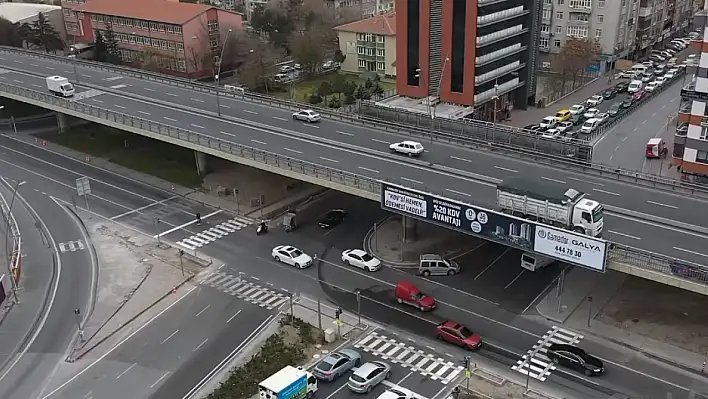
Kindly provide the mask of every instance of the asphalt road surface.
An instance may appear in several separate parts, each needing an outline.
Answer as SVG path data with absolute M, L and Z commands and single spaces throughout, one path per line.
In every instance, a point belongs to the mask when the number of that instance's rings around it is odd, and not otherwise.
M 77 100 L 137 117 L 149 119 L 177 127 L 186 127 L 191 130 L 303 160 L 353 172 L 378 179 L 398 179 L 407 186 L 420 187 L 452 197 L 458 197 L 482 206 L 494 207 L 496 196 L 495 185 L 459 175 L 467 171 L 501 180 L 520 174 L 532 178 L 550 180 L 565 188 L 570 187 L 590 193 L 594 199 L 606 204 L 643 213 L 642 220 L 627 219 L 608 214 L 605 224 L 610 239 L 620 243 L 699 263 L 703 262 L 706 255 L 700 245 L 704 237 L 688 231 L 676 231 L 672 239 L 658 239 L 657 230 L 663 235 L 669 229 L 652 221 L 657 217 L 703 226 L 708 224 L 708 214 L 695 214 L 692 210 L 702 207 L 703 201 L 561 170 L 440 144 L 426 144 L 429 151 L 418 161 L 387 154 L 387 145 L 404 137 L 326 120 L 316 125 L 293 122 L 288 112 L 256 104 L 225 98 L 221 100 L 224 114 L 234 115 L 238 122 L 228 121 L 204 114 L 214 97 L 170 86 L 92 71 L 83 74 L 79 67 L 80 81 L 88 81 L 112 92 L 93 91 L 83 97 L 77 94 Z M 65 71 L 49 70 L 51 62 L 19 57 L 12 60 L 0 59 L 0 65 L 31 71 L 36 75 L 11 71 L 0 76 L 6 82 L 44 92 L 44 77 L 48 72 L 70 74 Z M 147 97 L 169 102 L 171 106 L 158 105 Z M 78 91 L 87 91 L 78 84 Z M 185 109 L 188 104 L 193 111 Z
M 464 323 L 482 334 L 487 342 L 498 345 L 515 354 L 516 358 L 502 357 L 511 366 L 549 329 L 548 325 L 509 312 L 491 303 L 450 287 L 421 279 L 403 272 L 388 268 L 369 274 L 346 268 L 340 262 L 329 261 L 329 253 L 337 254 L 339 249 L 332 249 L 332 243 L 342 238 L 344 247 L 359 245 L 368 226 L 350 225 L 346 222 L 325 237 L 313 235 L 310 239 L 301 235 L 290 235 L 274 230 L 265 236 L 257 237 L 253 231 L 245 229 L 209 244 L 200 250 L 227 263 L 219 280 L 239 278 L 239 272 L 259 286 L 248 289 L 263 291 L 262 296 L 282 289 L 315 297 L 325 298 L 344 307 L 348 311 L 356 311 L 356 297 L 351 291 L 361 289 L 365 301 L 362 305 L 362 315 L 415 334 L 424 334 L 441 320 L 450 319 Z M 575 380 L 588 384 L 598 383 L 594 388 L 628 393 L 635 397 L 650 397 L 657 392 L 672 393 L 674 398 L 688 397 L 687 388 L 706 392 L 704 379 L 606 343 L 584 338 L 582 347 L 606 360 L 609 372 L 600 379 L 585 381 L 583 376 L 574 376 Z M 399 305 L 391 299 L 392 287 L 403 278 L 409 280 L 437 299 L 440 307 L 433 313 L 421 315 L 411 309 Z M 317 253 L 326 260 L 306 270 L 298 270 L 272 261 L 270 251 L 276 244 L 294 244 L 312 254 Z M 133 207 L 133 195 L 119 189 L 126 178 L 116 175 L 107 175 L 105 183 L 117 187 L 102 194 L 117 196 L 103 199 L 117 209 L 124 196 Z M 25 155 L 11 159 L 18 174 L 36 175 L 28 171 L 34 160 Z M 44 189 L 66 195 L 68 187 L 44 178 Z M 55 176 L 57 166 L 39 164 L 44 176 Z M 139 186 L 143 196 L 156 195 L 145 186 Z M 565 374 L 558 372 L 551 376 L 567 384 Z M 217 280 L 211 284 L 214 289 L 225 291 Z M 64 158 L 62 162 L 70 167 L 75 162 Z M 162 334 L 170 334 L 169 328 L 163 328 Z
M 28 209 L 36 225 L 41 226 L 43 239 L 39 242 L 29 241 L 25 244 L 35 245 L 36 251 L 30 246 L 25 246 L 22 253 L 36 262 L 36 268 L 25 270 L 34 274 L 20 292 L 20 301 L 31 295 L 33 301 L 40 297 L 45 303 L 45 313 L 37 321 L 35 329 L 23 344 L 18 355 L 8 363 L 8 369 L 4 370 L 0 387 L 0 397 L 8 399 L 27 399 L 39 393 L 57 365 L 67 356 L 70 344 L 79 335 L 74 310 L 79 309 L 85 314 L 91 311 L 97 275 L 96 265 L 87 244 L 84 250 L 62 252 L 61 243 L 68 241 L 83 241 L 86 245 L 86 238 L 78 224 L 64 209 L 40 191 L 44 182 L 34 176 L 17 176 L 16 170 L 0 164 L 0 176 L 26 182 L 20 187 L 21 193 L 29 205 Z M 30 282 L 38 280 L 40 274 L 53 278 L 48 292 L 39 286 L 35 286 Z M 12 210 L 20 212 L 25 205 L 20 200 L 16 199 Z M 8 199 L 11 192 L 3 186 L 3 193 Z M 17 328 L 4 323 L 3 330 Z M 11 339 L 12 335 L 8 334 L 7 338 Z
M 222 358 L 248 339 L 252 332 L 269 318 L 272 312 L 237 299 L 226 300 L 223 294 L 207 287 L 193 291 L 152 322 L 138 330 L 113 351 L 95 361 L 68 383 L 44 398 L 63 398 L 70 399 L 91 397 L 104 399 L 145 398 L 177 398 L 183 396 L 213 369 L 218 365 Z

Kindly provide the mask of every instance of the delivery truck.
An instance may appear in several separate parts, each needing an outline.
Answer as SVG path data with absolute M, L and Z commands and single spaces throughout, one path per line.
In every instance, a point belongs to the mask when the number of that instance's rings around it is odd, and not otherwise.
M 49 91 L 58 96 L 65 97 L 70 97 L 74 95 L 75 91 L 73 86 L 67 78 L 59 76 L 48 76 L 46 80 L 47 87 Z
M 598 202 L 587 198 L 587 195 L 571 188 L 567 188 L 564 184 L 551 181 L 515 178 L 506 180 L 497 185 L 497 206 L 505 213 L 583 234 L 599 238 L 603 229 L 603 206 Z
M 266 379 L 258 385 L 259 395 L 259 399 L 298 399 L 311 398 L 318 389 L 318 382 L 315 376 L 302 368 L 298 368 L 291 366 L 287 366 Z

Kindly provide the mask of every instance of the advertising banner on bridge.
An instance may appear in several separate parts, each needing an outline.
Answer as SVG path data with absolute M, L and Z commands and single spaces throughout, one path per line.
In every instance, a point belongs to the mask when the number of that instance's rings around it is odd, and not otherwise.
M 399 186 L 382 182 L 382 194 L 381 205 L 382 209 L 420 219 L 433 224 L 468 234 L 482 237 L 488 240 L 527 251 L 533 251 L 570 263 L 600 271 L 605 271 L 606 242 L 595 238 L 579 235 L 487 209 L 470 205 Z

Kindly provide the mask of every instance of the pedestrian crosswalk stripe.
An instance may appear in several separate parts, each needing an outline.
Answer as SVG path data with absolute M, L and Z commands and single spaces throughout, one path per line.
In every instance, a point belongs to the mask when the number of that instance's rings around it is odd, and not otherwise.
M 445 359 L 440 358 L 433 354 L 415 348 L 397 340 L 384 335 L 375 331 L 356 342 L 354 346 L 381 358 L 428 377 L 432 380 L 440 381 L 442 384 L 446 385 L 452 381 L 465 367 L 455 364 Z
M 552 344 L 565 344 L 576 345 L 584 336 L 571 331 L 554 326 L 535 344 L 532 347 L 512 368 L 512 369 L 530 377 L 544 382 L 556 367 L 546 354 L 549 346 Z
M 215 241 L 239 230 L 253 223 L 255 221 L 240 217 L 237 216 L 232 219 L 219 224 L 177 242 L 178 245 L 189 250 L 194 250 Z
M 284 293 L 277 292 L 261 286 L 252 282 L 229 274 L 224 272 L 216 272 L 205 277 L 200 284 L 212 287 L 228 294 L 270 310 L 279 307 L 289 299 Z

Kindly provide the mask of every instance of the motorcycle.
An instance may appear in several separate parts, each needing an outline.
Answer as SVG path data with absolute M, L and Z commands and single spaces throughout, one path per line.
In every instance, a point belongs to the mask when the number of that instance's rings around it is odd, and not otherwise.
M 263 234 L 267 233 L 268 229 L 268 227 L 265 221 L 263 221 L 258 225 L 256 233 L 259 237 L 262 233 Z

